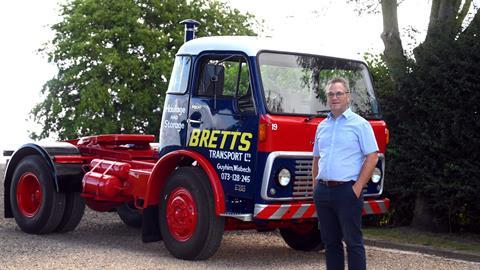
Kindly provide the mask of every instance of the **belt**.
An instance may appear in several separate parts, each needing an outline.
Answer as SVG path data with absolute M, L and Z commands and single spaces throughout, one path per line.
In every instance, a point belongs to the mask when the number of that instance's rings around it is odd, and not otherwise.
M 342 185 L 347 183 L 351 183 L 354 181 L 342 181 L 326 180 L 321 179 L 317 182 L 328 187 L 333 187 Z

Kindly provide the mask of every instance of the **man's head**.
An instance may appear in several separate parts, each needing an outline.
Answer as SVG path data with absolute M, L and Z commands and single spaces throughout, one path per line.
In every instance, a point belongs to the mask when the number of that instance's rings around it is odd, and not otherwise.
M 337 77 L 330 80 L 327 84 L 325 89 L 325 93 L 327 97 L 327 102 L 333 115 L 336 117 L 340 115 L 348 109 L 350 100 L 350 91 L 348 86 L 348 82 L 343 78 Z

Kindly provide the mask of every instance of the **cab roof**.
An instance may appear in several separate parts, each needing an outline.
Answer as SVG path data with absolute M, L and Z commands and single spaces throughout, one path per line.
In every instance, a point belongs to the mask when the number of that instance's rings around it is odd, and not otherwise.
M 270 38 L 262 38 L 251 36 L 216 36 L 212 37 L 204 37 L 191 40 L 183 44 L 177 53 L 177 55 L 197 55 L 205 51 L 239 51 L 244 53 L 248 56 L 256 56 L 261 51 L 272 51 L 296 53 L 318 55 L 355 60 L 363 62 L 365 61 L 358 56 L 351 52 L 327 52 L 326 49 L 314 44 L 307 44 L 304 42 L 291 43 L 284 40 L 277 40 Z

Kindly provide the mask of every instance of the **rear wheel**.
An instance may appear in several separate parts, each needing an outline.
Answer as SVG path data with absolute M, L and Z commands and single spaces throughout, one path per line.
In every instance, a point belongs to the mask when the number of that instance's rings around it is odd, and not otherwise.
M 117 213 L 122 221 L 127 225 L 134 228 L 141 228 L 142 224 L 142 215 L 139 211 L 139 210 L 134 207 L 133 203 L 123 203 L 122 205 L 116 208 L 117 212 Z
M 305 251 L 315 251 L 322 250 L 324 247 L 319 230 L 317 224 L 318 223 L 311 223 L 295 224 L 288 228 L 281 228 L 280 233 L 287 245 L 296 250 Z
M 61 233 L 72 231 L 75 229 L 80 222 L 83 216 L 85 209 L 85 201 L 81 196 L 80 198 L 80 193 L 76 192 L 66 193 L 66 202 L 64 214 L 60 223 L 55 230 L 57 232 L 63 232 Z
M 200 168 L 196 167 L 185 167 L 177 170 L 169 177 L 161 195 L 159 211 L 159 220 L 161 233 L 166 247 L 172 255 L 180 259 L 193 260 L 200 260 L 207 259 L 213 255 L 218 249 L 222 240 L 225 221 L 223 217 L 217 216 L 215 212 L 214 197 L 208 178 Z
M 60 223 L 64 214 L 65 206 L 65 194 L 56 192 L 53 176 L 47 162 L 40 156 L 32 155 L 24 157 L 15 169 L 10 190 L 10 201 L 14 217 L 19 227 L 24 231 L 28 233 L 41 234 L 49 233 L 55 230 Z

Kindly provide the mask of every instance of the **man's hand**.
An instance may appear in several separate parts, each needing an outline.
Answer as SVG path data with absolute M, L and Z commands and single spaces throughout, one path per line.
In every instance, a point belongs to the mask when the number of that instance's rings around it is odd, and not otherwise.
M 356 195 L 357 199 L 359 198 L 363 189 L 363 185 L 362 185 L 358 182 L 356 182 L 352 187 L 353 190 L 355 195 Z

